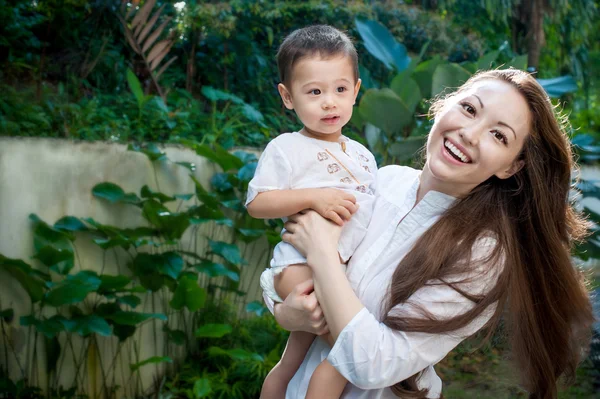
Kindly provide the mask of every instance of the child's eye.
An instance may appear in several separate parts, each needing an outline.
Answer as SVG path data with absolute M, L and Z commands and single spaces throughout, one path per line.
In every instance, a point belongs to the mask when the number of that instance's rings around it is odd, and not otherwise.
M 321 90 L 319 89 L 314 89 L 310 91 L 309 94 L 317 95 L 321 94 Z
M 507 144 L 507 139 L 506 135 L 501 132 L 497 130 L 493 130 L 491 133 L 493 134 L 495 138 L 504 144 Z
M 474 116 L 476 113 L 476 109 L 470 104 L 466 102 L 464 102 L 460 104 L 463 108 L 465 110 L 470 114 Z
M 337 90 L 339 93 L 345 92 L 347 90 L 346 87 L 338 87 Z

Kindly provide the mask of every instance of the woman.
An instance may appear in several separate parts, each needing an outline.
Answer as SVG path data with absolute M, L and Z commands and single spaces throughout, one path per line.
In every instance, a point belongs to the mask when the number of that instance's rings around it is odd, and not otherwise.
M 308 295 L 312 287 L 305 283 L 274 309 L 276 318 L 284 328 L 320 333 L 329 329 L 336 342 L 331 350 L 317 339 L 288 387 L 286 398 L 303 398 L 311 373 L 324 357 L 349 381 L 342 398 L 439 398 L 442 384 L 432 367 L 460 342 L 484 327 L 495 328 L 502 314 L 522 382 L 533 398 L 557 398 L 556 382 L 560 376 L 572 376 L 586 343 L 593 318 L 587 290 L 569 255 L 572 243 L 584 235 L 587 224 L 571 209 L 568 199 L 573 164 L 569 141 L 554 114 L 551 102 L 539 84 L 527 73 L 513 69 L 476 74 L 456 92 L 435 103 L 431 110 L 436 120 L 428 136 L 426 162 L 422 171 L 396 166 L 383 167 L 378 174 L 378 196 L 368 234 L 349 263 L 347 274 L 340 268 L 336 250 L 339 228 L 312 212 L 295 215 L 288 220 L 283 238 L 305 255 L 313 272 L 314 294 Z

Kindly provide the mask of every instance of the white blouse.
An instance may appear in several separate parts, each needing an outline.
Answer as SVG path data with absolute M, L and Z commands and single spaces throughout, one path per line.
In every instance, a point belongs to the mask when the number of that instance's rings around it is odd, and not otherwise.
M 383 319 L 381 305 L 386 296 L 393 273 L 401 260 L 409 251 L 419 237 L 436 222 L 443 212 L 456 200 L 452 197 L 438 192 L 429 192 L 415 207 L 420 171 L 408 167 L 388 166 L 378 170 L 376 201 L 371 222 L 366 236 L 349 262 L 347 276 L 355 292 L 365 307 L 350 322 L 343 330 L 332 349 L 321 338 L 314 341 L 302 364 L 288 386 L 285 399 L 304 398 L 311 375 L 320 362 L 326 358 L 349 382 L 341 397 L 347 399 L 371 399 L 396 398 L 389 387 L 419 372 L 424 371 L 419 381 L 420 388 L 429 388 L 429 398 L 439 398 L 443 384 L 432 367 L 464 339 L 483 327 L 495 310 L 493 306 L 463 329 L 452 333 L 436 334 L 397 331 L 389 328 L 379 321 Z M 410 301 L 422 305 L 437 318 L 448 318 L 462 313 L 473 307 L 473 303 L 446 285 L 424 286 L 411 296 Z M 472 283 L 460 287 L 474 294 L 480 294 L 492 288 L 496 281 L 500 268 L 480 262 Z M 484 260 L 496 243 L 492 238 L 479 240 L 473 250 L 473 260 Z M 394 308 L 392 312 L 401 309 L 404 314 L 412 310 L 405 303 Z M 268 306 L 272 309 L 272 302 L 265 297 Z

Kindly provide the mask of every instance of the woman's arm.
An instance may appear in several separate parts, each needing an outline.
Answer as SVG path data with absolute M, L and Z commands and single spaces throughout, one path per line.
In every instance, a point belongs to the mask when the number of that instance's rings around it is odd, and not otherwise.
M 290 216 L 306 209 L 313 209 L 324 217 L 332 220 L 336 223 L 342 225 L 344 220 L 349 220 L 352 214 L 356 212 L 357 208 L 355 204 L 356 200 L 354 196 L 344 191 L 328 188 L 320 188 L 312 189 L 275 190 L 260 192 L 247 206 L 248 213 L 254 218 L 269 219 L 281 218 Z
M 283 240 L 291 244 L 307 257 L 307 262 L 313 271 L 314 289 L 328 324 L 329 329 L 334 341 L 346 326 L 364 307 L 352 289 L 339 262 L 339 257 L 337 249 L 341 228 L 313 212 L 304 212 L 306 213 L 291 216 L 285 227 L 288 232 L 283 235 Z
M 397 331 L 386 326 L 364 307 L 352 289 L 335 256 L 335 245 L 339 237 L 339 228 L 310 212 L 292 217 L 286 225 L 288 233 L 284 234 L 284 240 L 291 243 L 306 256 L 312 270 L 316 294 L 335 342 L 327 360 L 350 382 L 361 389 L 375 389 L 390 386 L 411 376 L 440 361 L 459 343 L 485 325 L 495 310 L 495 305 L 487 309 L 481 316 L 459 331 L 442 334 Z M 407 301 L 413 305 L 401 304 L 391 311 L 410 317 L 420 317 L 414 305 L 423 307 L 434 317 L 441 319 L 456 316 L 471 309 L 474 303 L 451 287 L 441 284 L 423 286 Z M 495 283 L 495 273 L 481 273 L 472 285 L 460 287 L 466 291 L 478 294 Z

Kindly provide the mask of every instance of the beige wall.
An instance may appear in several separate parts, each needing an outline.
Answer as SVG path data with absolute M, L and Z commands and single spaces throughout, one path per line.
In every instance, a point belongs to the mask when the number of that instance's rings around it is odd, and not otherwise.
M 65 140 L 0 138 L 0 253 L 8 257 L 21 259 L 33 265 L 33 236 L 28 214 L 35 213 L 50 225 L 63 216 L 91 217 L 102 223 L 124 227 L 145 225 L 139 209 L 132 206 L 110 204 L 92 196 L 91 191 L 97 183 L 110 182 L 118 184 L 127 192 L 138 193 L 144 183 L 156 191 L 156 185 L 150 161 L 142 154 L 126 151 L 126 146 L 112 143 L 73 142 Z M 116 338 L 99 338 L 97 347 L 76 337 L 72 341 L 74 351 L 86 361 L 76 366 L 71 359 L 71 345 L 61 333 L 62 358 L 58 364 L 62 366 L 59 378 L 61 386 L 70 387 L 78 369 L 79 382 L 91 397 L 104 397 L 104 393 L 98 395 L 104 379 L 123 387 L 117 397 L 150 389 L 159 369 L 152 364 L 141 369 L 141 379 L 130 377 L 129 364 L 154 356 L 168 355 L 180 360 L 184 354 L 184 349 L 170 347 L 166 351 L 161 322 L 149 322 L 144 325 L 132 341 L 122 351 L 122 355 L 111 369 L 113 357 L 118 342 Z M 38 342 L 36 354 L 26 352 L 29 337 L 26 329 L 19 325 L 19 318 L 30 313 L 30 303 L 27 295 L 11 276 L 0 270 L 0 309 L 14 308 L 15 318 L 6 332 L 7 342 L 15 347 L 20 365 L 25 369 L 38 371 L 27 376 L 39 387 L 46 387 L 45 357 L 42 340 Z M 92 270 L 109 274 L 126 273 L 127 257 L 123 250 L 107 251 L 103 262 L 103 252 L 82 234 L 74 243 L 81 263 L 77 262 L 73 273 L 80 268 Z M 256 243 L 242 251 L 251 264 L 242 269 L 240 289 L 249 293 L 245 298 L 232 300 L 241 308 L 247 302 L 260 298 L 258 277 L 269 256 L 265 238 Z M 170 194 L 195 192 L 187 169 L 168 162 L 157 162 L 158 181 L 162 192 Z M 194 162 L 197 167 L 195 175 L 206 188 L 215 168 L 189 149 L 169 145 L 163 149 L 171 161 Z M 206 230 L 193 232 L 189 228 L 182 242 L 186 247 L 195 243 L 201 251 L 206 245 Z M 145 301 L 135 310 L 149 312 L 168 312 L 160 304 L 166 301 Z M 13 378 L 21 379 L 21 371 L 16 359 L 9 353 L 10 372 Z M 226 233 L 226 227 L 202 226 L 218 236 Z M 174 317 L 169 320 L 172 328 L 183 321 Z M 5 363 L 5 354 L 0 343 L 0 364 Z M 87 297 L 86 306 L 92 306 L 98 298 Z M 140 352 L 136 358 L 134 345 L 139 345 Z M 102 358 L 102 369 L 98 364 L 97 358 Z

